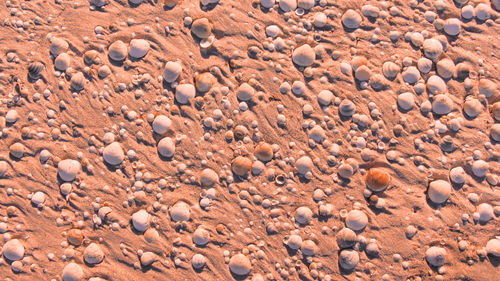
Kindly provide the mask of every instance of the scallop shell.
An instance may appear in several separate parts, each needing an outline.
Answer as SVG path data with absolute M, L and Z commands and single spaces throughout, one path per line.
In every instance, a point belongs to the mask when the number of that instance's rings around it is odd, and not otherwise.
M 440 77 L 436 75 L 432 75 L 427 81 L 426 84 L 427 88 L 431 94 L 435 94 L 444 93 L 447 91 L 447 87 L 445 81 Z
M 126 44 L 122 41 L 121 40 L 117 40 L 110 45 L 108 49 L 108 55 L 112 60 L 117 61 L 123 61 L 126 57 L 128 53 L 128 49 Z
M 388 79 L 394 79 L 400 71 L 401 70 L 399 66 L 397 64 L 387 61 L 389 62 L 385 62 L 382 67 L 382 72 L 384 76 Z
M 57 70 L 62 71 L 67 71 L 65 70 L 69 67 L 71 58 L 68 53 L 63 52 L 59 54 L 54 61 L 54 66 Z
M 390 175 L 384 170 L 380 168 L 371 168 L 366 175 L 365 180 L 368 187 L 372 190 L 377 192 L 380 191 L 384 190 L 388 185 L 390 181 Z
M 432 38 L 424 40 L 423 47 L 424 54 L 427 58 L 431 59 L 435 59 L 440 55 L 443 53 L 443 46 L 439 40 Z
M 201 254 L 196 254 L 192 257 L 191 261 L 193 268 L 198 269 L 199 269 L 203 268 L 206 264 L 206 258 Z
M 212 29 L 212 25 L 211 24 L 207 18 L 199 18 L 201 19 L 197 19 L 192 23 L 191 28 L 191 32 L 196 36 L 201 39 L 203 39 L 208 38 L 211 34 Z
M 84 74 L 82 72 L 78 72 L 71 76 L 71 89 L 76 91 L 80 91 L 84 89 L 86 79 L 85 78 Z
M 69 44 L 63 39 L 56 37 L 52 37 L 51 39 L 50 52 L 54 57 L 58 55 L 62 52 L 64 52 L 69 48 Z
M 111 70 L 109 66 L 105 65 L 102 65 L 98 70 L 98 77 L 102 79 L 106 78 L 107 77 L 111 74 Z
M 42 71 L 44 70 L 45 66 L 43 63 L 39 62 L 34 62 L 30 64 L 28 68 L 28 74 L 31 79 L 38 79 L 41 75 Z
M 233 160 L 231 164 L 231 168 L 234 173 L 239 176 L 245 176 L 248 174 L 252 167 L 252 161 L 250 158 L 242 156 L 238 156 Z

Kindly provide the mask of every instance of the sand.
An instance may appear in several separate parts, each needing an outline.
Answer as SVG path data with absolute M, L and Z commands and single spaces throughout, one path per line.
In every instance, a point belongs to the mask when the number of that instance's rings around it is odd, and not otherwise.
M 116 0 L 66 1 L 3 1 L 1 5 L 0 46 L 0 276 L 5 280 L 495 280 L 500 262 L 499 125 L 500 120 L 499 65 L 500 3 L 496 0 L 379 1 L 285 0 L 236 1 L 222 0 L 120 1 Z

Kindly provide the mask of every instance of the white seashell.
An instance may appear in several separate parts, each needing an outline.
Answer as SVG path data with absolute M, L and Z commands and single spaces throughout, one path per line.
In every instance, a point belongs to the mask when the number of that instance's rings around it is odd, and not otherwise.
M 431 59 L 435 59 L 440 56 L 443 52 L 443 46 L 439 40 L 432 38 L 424 40 L 423 46 L 424 54 L 427 58 Z
M 302 254 L 308 256 L 314 256 L 317 251 L 317 246 L 314 241 L 310 240 L 306 240 L 302 243 L 301 248 Z
M 85 78 L 84 74 L 82 72 L 78 72 L 71 76 L 71 82 L 70 80 L 71 85 L 71 89 L 75 90 L 76 91 L 80 91 L 84 89 L 86 79 Z
M 144 252 L 140 257 L 140 262 L 142 266 L 149 266 L 154 262 L 156 261 L 157 257 L 153 252 Z
M 484 3 L 479 3 L 475 8 L 475 12 L 476 18 L 482 21 L 484 21 L 490 18 L 490 14 L 491 10 L 490 6 Z
M 414 107 L 415 103 L 415 100 L 413 94 L 409 92 L 406 92 L 399 95 L 398 96 L 397 102 L 399 107 L 400 107 L 404 110 L 410 110 Z
M 430 59 L 423 57 L 417 61 L 417 67 L 419 70 L 421 72 L 425 74 L 431 71 L 433 63 Z
M 128 51 L 127 45 L 122 41 L 121 40 L 117 40 L 110 45 L 108 49 L 108 57 L 115 61 L 122 61 L 127 57 Z
M 458 184 L 462 184 L 464 183 L 466 179 L 466 175 L 465 170 L 461 167 L 460 166 L 451 169 L 449 174 L 451 182 Z
M 62 272 L 62 277 L 63 281 L 79 281 L 83 279 L 84 278 L 84 274 L 83 270 L 80 265 L 72 262 L 65 266 Z
M 35 193 L 34 193 L 31 199 L 31 202 L 36 206 L 37 206 L 45 202 L 46 196 L 44 192 L 39 191 Z
M 176 90 L 175 94 L 175 98 L 178 103 L 183 104 L 187 104 L 191 101 L 190 100 L 194 98 L 196 94 L 196 90 L 193 84 L 180 84 L 174 89 Z
M 485 176 L 489 169 L 489 163 L 483 160 L 477 160 L 473 162 L 472 167 L 472 171 L 475 176 L 481 178 Z
M 279 5 L 280 8 L 285 12 L 294 11 L 297 7 L 297 0 L 280 0 Z
M 462 7 L 461 11 L 461 15 L 464 19 L 468 20 L 472 19 L 475 15 L 474 7 L 471 5 L 467 5 L 463 7 Z
M 445 202 L 450 197 L 451 193 L 451 185 L 447 181 L 441 180 L 436 180 L 434 181 L 433 181 L 429 184 L 428 193 L 429 198 L 433 203 L 440 204 Z
M 104 258 L 104 254 L 99 245 L 95 243 L 91 243 L 84 251 L 84 260 L 89 264 L 97 264 L 101 262 Z
M 446 33 L 451 36 L 455 36 L 459 34 L 461 29 L 460 27 L 461 23 L 459 19 L 457 18 L 450 18 L 445 21 L 444 28 L 445 33 Z
M 346 224 L 347 227 L 355 231 L 358 231 L 363 229 L 367 226 L 368 222 L 368 218 L 366 214 L 363 211 L 359 210 L 353 210 L 348 213 L 348 214 L 345 220 Z
M 98 74 L 99 78 L 103 79 L 107 77 L 111 74 L 111 70 L 109 66 L 107 65 L 101 65 L 98 70 Z
M 423 45 L 424 39 L 423 35 L 419 32 L 413 32 L 410 37 L 411 43 L 416 47 L 421 47 Z
M 193 268 L 198 269 L 199 269 L 203 268 L 206 264 L 206 257 L 201 254 L 194 254 L 191 261 Z
M 64 159 L 66 160 L 61 160 L 58 164 L 58 174 L 60 178 L 64 181 L 73 181 L 79 173 L 81 169 L 81 165 L 78 161 L 70 159 Z
M 313 140 L 318 143 L 322 143 L 322 141 L 326 138 L 326 134 L 324 130 L 321 126 L 317 125 L 315 125 L 309 132 L 309 138 Z
M 230 258 L 229 262 L 229 266 L 230 270 L 233 274 L 239 275 L 241 276 L 246 275 L 251 272 L 252 266 L 252 265 L 248 257 L 242 254 L 238 253 Z M 281 3 L 283 1 L 280 1 L 280 5 Z
M 62 51 L 56 58 L 54 62 L 54 66 L 57 70 L 64 71 L 69 67 L 71 58 L 70 57 L 67 53 L 63 52 Z
M 261 6 L 268 9 L 273 7 L 275 3 L 275 0 L 260 0 L 260 2 Z
M 463 109 L 467 116 L 473 118 L 477 117 L 481 112 L 483 108 L 483 106 L 479 100 L 471 96 L 467 96 L 463 106 Z
M 307 156 L 303 156 L 296 160 L 296 161 L 295 165 L 297 169 L 299 174 L 304 175 L 309 172 L 311 172 L 313 164 L 311 158 Z
M 315 52 L 313 48 L 309 45 L 305 44 L 295 49 L 294 50 L 292 54 L 292 61 L 297 65 L 306 67 L 311 65 L 314 63 L 315 57 Z
M 405 69 L 402 73 L 403 80 L 407 83 L 411 84 L 415 84 L 421 78 L 420 73 L 416 67 L 414 66 L 409 66 L 409 67 Z
M 138 59 L 144 57 L 148 52 L 150 48 L 150 45 L 148 41 L 143 39 L 133 39 L 130 41 L 129 52 L 130 57 Z
M 365 65 L 364 65 L 357 67 L 355 70 L 355 78 L 360 81 L 367 81 L 370 79 L 371 73 L 370 69 Z
M 182 71 L 182 67 L 179 63 L 170 61 L 166 63 L 163 75 L 164 80 L 169 83 L 171 83 L 175 81 L 180 75 Z
M 433 75 L 429 77 L 426 83 L 427 88 L 430 93 L 433 94 L 442 94 L 446 92 L 447 92 L 447 88 L 446 83 L 442 78 L 436 75 Z
M 340 251 L 339 258 L 339 264 L 341 268 L 347 270 L 351 270 L 355 268 L 358 265 L 359 261 L 359 255 L 357 251 L 348 249 L 347 249 Z
M 50 49 L 50 53 L 55 57 L 61 53 L 66 51 L 69 47 L 69 44 L 63 39 L 57 37 L 53 37 L 49 40 L 51 41 Z
M 22 158 L 27 150 L 27 148 L 22 144 L 18 142 L 16 142 L 9 147 L 10 151 L 10 153 L 14 158 L 18 158 L 18 159 Z
M 498 142 L 500 142 L 500 124 L 498 123 L 494 123 L 496 124 L 493 124 L 490 131 L 490 135 L 492 139 Z
M 19 121 L 19 116 L 18 112 L 14 109 L 8 110 L 5 116 L 5 121 L 8 123 L 13 123 L 17 122 L 18 119 Z M 5 124 L 6 123 L 2 124 L 5 125 Z
M 385 61 L 382 67 L 382 72 L 384 76 L 388 79 L 392 79 L 395 78 L 400 71 L 401 70 L 399 66 L 393 62 L 387 61 L 386 63 Z
M 106 146 L 103 151 L 103 158 L 106 163 L 113 166 L 118 165 L 122 163 L 125 157 L 124 151 L 123 150 L 118 142 L 112 142 L 112 143 Z
M 490 204 L 486 203 L 482 203 L 478 206 L 477 211 L 478 215 L 479 213 L 479 221 L 482 223 L 484 223 L 494 218 L 495 216 L 493 207 Z
M 274 38 L 277 37 L 280 33 L 280 28 L 276 25 L 268 25 L 265 30 L 267 38 L 268 37 Z
M 209 232 L 205 229 L 201 227 L 199 227 L 194 231 L 193 236 L 193 241 L 196 245 L 201 246 L 203 246 L 207 244 L 209 240 L 210 236 Z
M 354 113 L 356 109 L 356 107 L 354 103 L 351 100 L 345 99 L 343 100 L 342 100 L 339 106 L 339 112 L 342 116 L 347 117 L 351 117 Z
M 450 78 L 454 75 L 455 71 L 455 65 L 453 61 L 450 59 L 446 58 L 441 60 L 436 63 L 436 68 L 438 75 L 445 79 L 449 79 Z
M 500 257 L 500 239 L 493 238 L 488 241 L 485 248 L 488 255 L 491 255 L 496 257 Z M 498 1 L 499 3 L 497 7 L 499 7 L 500 9 L 500 1 Z
M 425 252 L 427 262 L 432 266 L 437 267 L 444 265 L 446 258 L 446 251 L 444 248 L 438 247 L 433 246 L 426 250 L 426 254 Z
M 9 240 L 3 245 L 2 250 L 3 255 L 7 260 L 11 261 L 15 261 L 20 260 L 22 259 L 24 255 L 25 249 L 22 243 L 17 239 L 13 239 Z
M 134 229 L 135 229 L 140 232 L 144 232 L 149 226 L 150 222 L 150 217 L 149 213 L 145 210 L 140 210 L 138 211 L 132 215 L 132 222 Z
M 157 147 L 159 154 L 164 157 L 173 157 L 173 156 L 175 152 L 175 144 L 173 140 L 169 137 L 165 137 L 158 142 Z
M 217 173 L 213 170 L 209 168 L 205 168 L 200 174 L 200 184 L 205 187 L 210 187 L 219 182 L 219 177 Z
M 301 248 L 302 244 L 302 239 L 299 235 L 293 234 L 291 235 L 290 235 L 286 241 L 286 245 L 291 249 L 293 250 L 297 250 Z
M 321 28 L 327 25 L 328 19 L 325 13 L 321 12 L 316 12 L 313 19 L 313 23 L 315 27 Z
M 351 29 L 355 29 L 359 27 L 362 21 L 362 16 L 357 12 L 351 9 L 348 9 L 343 15 L 341 19 L 343 25 L 347 28 Z
M 242 83 L 237 90 L 237 96 L 238 100 L 245 101 L 250 101 L 252 98 L 255 92 L 254 88 L 250 85 L 247 83 Z
M 214 75 L 209 72 L 205 72 L 196 76 L 195 81 L 196 89 L 200 92 L 207 92 L 210 90 L 217 80 Z
M 329 90 L 321 90 L 317 97 L 318 101 L 319 104 L 323 106 L 327 106 L 331 104 L 333 100 L 334 96 L 332 92 Z
M 305 206 L 300 206 L 302 207 L 297 208 L 295 215 L 295 221 L 299 223 L 300 224 L 306 224 L 312 219 L 313 213 L 311 209 Z
M 202 38 L 199 43 L 201 48 L 206 49 L 213 45 L 213 44 L 215 41 L 215 37 L 212 35 L 211 35 L 207 38 Z
M 479 94 L 483 95 L 487 98 L 489 99 L 495 96 L 497 96 L 497 87 L 496 83 L 488 79 L 482 78 L 479 82 Z
M 352 229 L 348 228 L 342 228 L 336 235 L 336 237 L 337 243 L 340 249 L 350 248 L 354 246 L 356 244 L 357 240 L 357 236 L 355 232 Z
M 0 177 L 1 177 L 6 174 L 6 173 L 8 169 L 8 163 L 5 161 L 1 160 L 0 163 Z
M 369 5 L 363 5 L 361 9 L 362 14 L 366 17 L 376 18 L 378 17 L 380 13 L 380 9 L 378 7 L 371 5 L 367 4 Z
M 89 50 L 84 53 L 84 55 L 83 60 L 85 64 L 90 65 L 95 64 L 99 64 L 100 60 L 99 56 L 99 52 L 96 50 Z
M 176 203 L 171 207 L 170 207 L 169 211 L 171 219 L 176 222 L 181 221 L 186 221 L 190 219 L 190 209 L 189 205 L 182 201 L 180 201 Z
M 170 130 L 172 130 L 172 122 L 170 118 L 164 115 L 158 115 L 154 120 L 152 124 L 153 131 L 157 134 L 162 135 L 166 133 Z
M 442 114 L 447 114 L 452 110 L 453 106 L 453 101 L 447 95 L 443 94 L 439 94 L 434 97 L 434 99 L 432 103 L 432 110 L 435 114 L 444 115 Z

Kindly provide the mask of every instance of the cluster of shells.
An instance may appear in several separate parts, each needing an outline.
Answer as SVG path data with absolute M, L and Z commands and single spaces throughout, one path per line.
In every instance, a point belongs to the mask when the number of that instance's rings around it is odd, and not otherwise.
M 89 15 L 126 8 L 139 13 L 149 8 L 176 15 L 175 24 L 159 25 L 165 21 L 159 16 L 150 26 L 130 19 L 106 27 L 98 25 L 79 42 L 58 26 L 45 33 L 48 48 L 27 59 L 10 50 L 0 64 L 7 71 L 23 64 L 22 74 L 10 79 L 12 92 L 3 96 L 7 76 L 2 74 L 1 143 L 0 178 L 1 250 L 0 271 L 8 276 L 69 281 L 88 280 L 119 280 L 100 272 L 123 262 L 123 271 L 133 271 L 147 279 L 164 279 L 171 270 L 181 279 L 203 279 L 212 272 L 214 280 L 339 280 L 341 274 L 357 280 L 405 280 L 426 280 L 429 274 L 440 280 L 467 278 L 452 266 L 463 261 L 468 267 L 483 263 L 491 271 L 500 255 L 499 219 L 498 186 L 500 127 L 500 102 L 497 54 L 467 55 L 462 46 L 473 32 L 498 29 L 500 1 L 407 1 L 404 8 L 415 13 L 413 27 L 404 26 L 405 33 L 388 25 L 412 21 L 395 3 L 374 0 L 359 7 L 322 0 L 263 0 L 237 4 L 249 9 L 237 15 L 231 12 L 231 1 L 202 0 L 192 6 L 190 1 L 170 0 L 155 2 L 90 0 L 84 4 Z M 6 1 L 11 15 L 4 23 L 14 39 L 13 29 L 30 39 L 31 29 L 57 18 L 42 19 L 17 1 Z M 238 16 L 254 20 L 260 15 L 266 19 L 252 26 L 240 25 Z M 244 32 L 248 42 L 231 42 L 223 37 Z M 454 241 L 439 238 L 444 229 L 453 231 Z M 483 237 L 471 238 L 478 229 L 492 230 Z M 400 264 L 384 268 L 382 263 L 389 258 Z M 246 53 L 231 49 L 233 43 L 248 49 Z M 27 222 L 49 222 L 51 226 L 34 225 Z M 179 51 L 164 47 L 174 41 Z M 237 26 L 220 26 L 227 19 Z M 197 54 L 205 67 L 196 67 Z M 46 243 L 42 235 L 54 235 Z M 403 234 L 393 234 L 403 227 Z M 387 229 L 394 231 L 386 238 Z

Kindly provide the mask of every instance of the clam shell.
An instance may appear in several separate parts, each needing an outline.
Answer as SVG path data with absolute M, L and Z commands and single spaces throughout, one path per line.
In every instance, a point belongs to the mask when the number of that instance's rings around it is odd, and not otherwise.
M 362 21 L 362 16 L 357 12 L 351 9 L 348 9 L 343 15 L 341 19 L 343 25 L 347 28 L 351 29 L 355 29 L 359 27 Z
M 56 37 L 52 37 L 51 39 L 50 52 L 53 56 L 57 56 L 58 55 L 62 52 L 64 52 L 69 48 L 69 44 L 63 39 Z
M 211 24 L 207 18 L 199 18 L 201 19 L 197 19 L 192 23 L 191 28 L 192 33 L 199 38 L 202 39 L 208 38 L 211 34 L 212 29 L 212 25 Z
M 389 62 L 385 62 L 382 67 L 382 72 L 384 76 L 388 79 L 394 79 L 400 71 L 401 70 L 399 66 L 397 64 L 387 61 Z
M 84 74 L 82 72 L 78 72 L 71 76 L 71 89 L 75 90 L 76 91 L 80 91 L 84 89 L 86 79 L 85 78 Z
M 43 63 L 39 62 L 32 62 L 28 67 L 28 74 L 30 78 L 35 79 L 39 78 L 40 77 L 43 70 L 44 70 L 45 66 Z
M 110 45 L 108 49 L 108 54 L 111 59 L 115 61 L 122 61 L 126 58 L 128 51 L 127 45 L 122 41 L 121 40 L 117 40 Z

